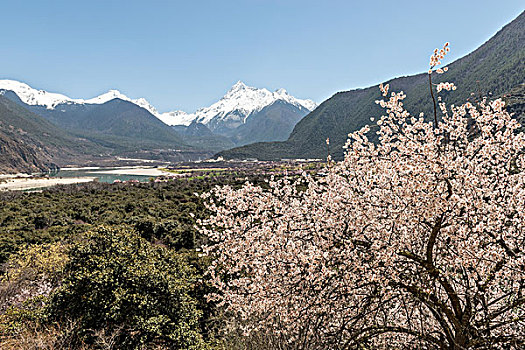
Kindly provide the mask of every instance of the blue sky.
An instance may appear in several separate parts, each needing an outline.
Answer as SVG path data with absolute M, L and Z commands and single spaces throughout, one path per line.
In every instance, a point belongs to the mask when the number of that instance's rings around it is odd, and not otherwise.
M 0 78 L 20 80 L 36 88 L 63 93 L 74 98 L 91 98 L 110 89 L 118 89 L 132 98 L 145 97 L 161 111 L 180 109 L 190 112 L 216 101 L 239 79 L 252 86 L 274 89 L 284 87 L 297 98 L 311 98 L 320 103 L 338 91 L 367 86 L 398 76 L 425 71 L 431 51 L 446 41 L 451 43 L 450 61 L 466 54 L 480 45 L 525 9 L 523 0 L 487 1 L 350 1 L 310 0 L 178 1 L 101 1 L 95 0 L 39 1 L 4 1 L 0 6 L 0 20 L 2 31 L 0 38 Z

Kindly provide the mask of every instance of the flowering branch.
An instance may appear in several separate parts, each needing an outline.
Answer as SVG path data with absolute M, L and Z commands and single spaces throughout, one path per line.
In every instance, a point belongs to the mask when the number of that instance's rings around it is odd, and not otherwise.
M 380 85 L 383 99 L 375 102 L 387 111 L 378 121 L 378 143 L 367 139 L 368 126 L 349 134 L 344 161 L 330 163 L 323 178 L 304 173 L 300 178 L 269 179 L 267 190 L 249 183 L 238 189 L 216 188 L 207 206 L 213 214 L 201 227 L 211 242 L 203 251 L 214 258 L 208 272 L 217 291 L 209 296 L 236 316 L 230 327 L 241 329 L 245 335 L 264 334 L 279 342 L 275 347 L 284 349 L 301 348 L 317 349 L 359 347 L 376 348 L 426 348 L 459 349 L 490 347 L 516 349 L 525 341 L 525 251 L 525 135 L 506 110 L 503 100 L 482 100 L 476 105 L 469 102 L 448 108 L 440 102 L 443 118 L 437 124 L 437 107 L 432 89 L 431 72 L 444 73 L 446 69 L 436 68 L 449 50 L 447 43 L 441 51 L 435 50 L 430 63 L 429 82 L 435 106 L 433 122 L 411 115 L 403 106 L 404 92 L 389 92 L 389 85 Z M 439 83 L 436 91 L 456 89 L 452 83 Z

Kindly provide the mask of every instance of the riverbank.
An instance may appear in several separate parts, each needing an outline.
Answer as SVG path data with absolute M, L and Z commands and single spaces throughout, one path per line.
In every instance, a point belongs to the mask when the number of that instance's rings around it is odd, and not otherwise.
M 0 191 L 21 190 L 27 190 L 34 189 L 45 188 L 57 185 L 61 185 L 90 182 L 95 180 L 95 177 L 79 177 L 75 178 L 12 178 L 6 179 L 0 183 Z

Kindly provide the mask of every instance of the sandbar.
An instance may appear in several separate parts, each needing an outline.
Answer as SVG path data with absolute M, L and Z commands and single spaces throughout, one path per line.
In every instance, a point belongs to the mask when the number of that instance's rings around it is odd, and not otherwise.
M 51 187 L 51 186 L 67 184 L 84 183 L 93 181 L 96 177 L 78 177 L 76 178 L 13 178 L 5 180 L 5 182 L 0 182 L 0 191 L 19 190 L 27 190 L 31 189 Z

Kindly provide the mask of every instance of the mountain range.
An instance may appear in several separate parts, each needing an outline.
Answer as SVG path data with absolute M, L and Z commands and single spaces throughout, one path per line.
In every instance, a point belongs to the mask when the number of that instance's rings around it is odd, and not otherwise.
M 81 165 L 96 159 L 114 157 L 143 158 L 169 161 L 192 160 L 216 156 L 232 159 L 256 158 L 262 160 L 277 160 L 285 158 L 326 158 L 327 152 L 325 140 L 330 137 L 331 156 L 337 160 L 343 157 L 343 146 L 349 133 L 371 123 L 370 118 L 380 116 L 383 111 L 373 102 L 381 97 L 377 86 L 340 92 L 318 105 L 314 101 L 297 99 L 282 89 L 272 91 L 250 87 L 239 81 L 218 102 L 191 113 L 180 111 L 160 112 L 145 99 L 132 99 L 114 89 L 91 99 L 74 99 L 61 94 L 38 90 L 15 80 L 0 80 L 0 172 L 31 172 L 72 164 Z M 444 101 L 453 104 L 476 100 L 484 96 L 505 98 L 509 109 L 519 120 L 525 122 L 525 11 L 480 47 L 468 55 L 450 63 L 446 74 L 431 77 L 436 84 L 444 80 L 454 83 L 459 89 L 441 94 Z M 432 107 L 428 89 L 428 72 L 388 80 L 392 91 L 404 91 L 407 95 L 405 105 L 409 111 L 431 115 Z
M 194 125 L 190 132 L 193 137 L 207 136 L 212 135 L 221 136 L 216 139 L 225 142 L 221 147 L 228 148 L 261 141 L 279 141 L 286 140 L 296 123 L 303 117 L 318 106 L 314 101 L 298 99 L 292 96 L 284 89 L 279 89 L 273 92 L 266 89 L 261 89 L 248 86 L 239 80 L 219 101 L 208 107 L 198 109 L 195 113 L 189 114 L 180 111 L 165 113 L 157 116 L 167 124 L 173 126 L 184 135 L 188 134 L 183 129 L 199 123 L 201 134 L 195 134 L 196 129 Z M 188 143 L 195 144 L 191 139 L 185 138 Z
M 78 135 L 114 148 L 119 151 L 128 150 L 130 145 L 142 148 L 161 148 L 198 149 L 204 151 L 216 151 L 257 141 L 285 140 L 298 120 L 315 108 L 317 104 L 310 100 L 301 100 L 289 95 L 285 89 L 279 89 L 272 93 L 268 90 L 250 87 L 239 81 L 217 102 L 208 107 L 199 109 L 191 114 L 179 111 L 161 113 L 144 98 L 132 99 L 117 90 L 111 90 L 99 96 L 89 99 L 71 98 L 62 94 L 35 89 L 24 83 L 11 80 L 0 80 L 0 94 L 44 117 L 56 125 Z M 267 127 L 276 132 L 255 129 L 256 125 Z M 186 130 L 191 124 L 200 124 L 199 127 Z M 265 123 L 261 124 L 261 119 L 269 117 Z
M 348 134 L 370 123 L 370 118 L 380 116 L 384 111 L 373 102 L 381 98 L 379 89 L 376 85 L 368 88 L 339 92 L 319 105 L 315 110 L 300 120 L 295 126 L 288 139 L 282 142 L 268 142 L 256 143 L 220 152 L 218 155 L 228 158 L 257 158 L 263 160 L 278 160 L 284 158 L 311 158 L 326 159 L 327 155 L 326 139 L 330 138 L 331 157 L 341 159 L 344 153 L 343 148 Z M 525 80 L 525 11 L 476 50 L 448 65 L 447 74 L 433 76 L 432 80 L 436 83 L 443 81 L 453 82 L 457 87 L 456 91 L 441 93 L 444 101 L 451 104 L 463 103 L 469 100 L 476 100 L 483 96 L 492 97 L 507 96 L 510 110 L 514 110 L 516 119 L 523 117 L 523 94 L 523 84 Z M 404 91 L 408 97 L 404 102 L 407 109 L 415 113 L 424 112 L 428 117 L 432 112 L 432 108 L 428 85 L 428 73 L 397 78 L 387 81 L 391 91 Z
M 272 92 L 264 88 L 261 89 L 248 86 L 239 80 L 219 101 L 208 107 L 198 109 L 195 113 L 189 114 L 179 111 L 164 113 L 157 116 L 168 125 L 188 125 L 195 121 L 207 125 L 213 130 L 220 126 L 220 121 L 224 121 L 229 124 L 234 128 L 245 121 L 251 115 L 258 112 L 277 101 L 281 101 L 297 107 L 311 111 L 315 109 L 317 105 L 314 101 L 297 99 L 289 94 L 286 90 L 282 88 Z

